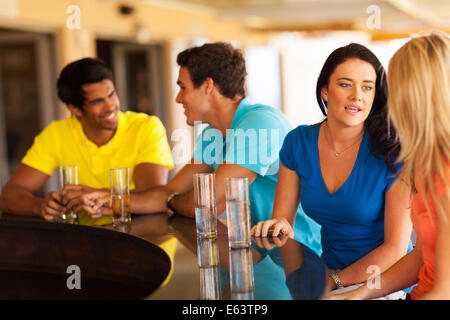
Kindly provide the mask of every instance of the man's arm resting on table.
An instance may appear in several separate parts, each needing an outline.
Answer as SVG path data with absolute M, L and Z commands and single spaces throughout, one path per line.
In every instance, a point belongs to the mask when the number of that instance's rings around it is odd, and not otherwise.
M 23 215 L 31 215 L 44 217 L 45 219 L 52 220 L 52 215 L 58 215 L 64 208 L 60 203 L 61 198 L 58 192 L 52 192 L 47 194 L 45 198 L 39 198 L 34 196 L 33 194 L 42 188 L 50 177 L 46 174 L 38 170 L 23 164 L 19 164 L 19 165 L 3 188 L 2 193 L 2 200 L 1 207 L 2 211 L 14 214 Z
M 167 186 L 166 186 L 168 175 L 168 170 L 165 166 L 149 163 L 140 163 L 135 167 L 134 172 L 135 189 L 130 193 L 130 201 L 131 211 L 134 213 L 149 213 L 166 211 L 160 199 L 164 198 L 167 191 Z
M 133 175 L 135 188 L 134 190 L 138 192 L 143 191 L 152 187 L 160 185 L 164 185 L 167 183 L 168 175 L 168 169 L 166 166 L 152 163 L 140 163 L 135 166 Z
M 212 168 L 204 163 L 196 164 L 192 161 L 190 163 L 185 165 L 167 185 L 159 185 L 143 191 L 133 192 L 131 194 L 131 211 L 134 213 L 143 214 L 148 213 L 163 212 L 168 210 L 167 204 L 167 200 L 170 194 L 175 193 L 183 194 L 186 193 L 193 188 L 193 173 L 211 172 Z M 171 203 L 171 204 L 175 202 L 176 197 Z
M 230 177 L 247 177 L 249 181 L 249 185 L 256 179 L 257 173 L 238 165 L 224 163 L 217 168 L 214 172 L 216 175 L 216 199 L 217 213 L 219 214 L 225 210 L 225 178 Z M 175 211 L 177 213 L 184 216 L 195 218 L 194 195 L 192 183 L 192 173 L 191 176 L 191 185 L 190 190 L 174 198 L 171 202 L 171 206 Z

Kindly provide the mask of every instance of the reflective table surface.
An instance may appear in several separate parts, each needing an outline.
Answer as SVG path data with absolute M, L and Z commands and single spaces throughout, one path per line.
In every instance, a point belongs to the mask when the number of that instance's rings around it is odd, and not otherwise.
M 228 249 L 228 237 L 225 221 L 218 220 L 218 237 L 197 239 L 195 220 L 177 215 L 169 216 L 165 213 L 148 215 L 133 215 L 131 224 L 127 230 L 117 231 L 112 226 L 92 227 L 64 224 L 2 214 L 0 221 L 2 236 L 7 234 L 8 238 L 0 246 L 0 298 L 27 299 L 93 299 L 134 299 L 151 298 L 154 290 L 164 282 L 169 286 L 171 279 L 169 257 L 158 245 L 174 237 L 197 257 L 194 268 L 198 270 L 199 293 L 182 295 L 182 299 L 223 300 L 262 300 L 319 299 L 325 291 L 326 267 L 322 260 L 309 248 L 296 241 L 286 237 L 270 238 L 253 238 L 251 248 Z M 77 282 L 69 278 L 76 273 L 67 266 L 79 266 L 82 274 L 81 284 L 87 290 L 71 290 L 67 288 Z M 41 281 L 44 274 L 54 279 L 50 282 Z M 186 263 L 175 256 L 174 263 L 176 268 L 178 263 Z M 40 282 L 47 283 L 47 290 L 43 290 Z M 33 281 L 24 281 L 24 275 Z

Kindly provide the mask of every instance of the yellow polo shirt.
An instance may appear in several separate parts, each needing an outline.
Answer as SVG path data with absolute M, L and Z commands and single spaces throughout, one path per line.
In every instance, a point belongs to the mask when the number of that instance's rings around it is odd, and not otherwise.
M 34 139 L 34 143 L 23 158 L 22 163 L 50 175 L 60 166 L 71 165 L 78 165 L 78 183 L 96 188 L 110 188 L 109 168 L 129 167 L 130 181 L 130 190 L 134 189 L 134 167 L 141 163 L 152 163 L 166 166 L 169 170 L 173 168 L 173 161 L 164 126 L 158 117 L 129 111 L 118 113 L 118 127 L 112 139 L 106 144 L 100 147 L 96 145 L 85 136 L 80 121 L 73 115 L 69 118 L 52 122 Z M 83 212 L 79 215 L 79 222 L 83 225 L 103 225 L 112 223 L 112 216 L 104 216 L 98 219 L 92 219 L 87 213 Z

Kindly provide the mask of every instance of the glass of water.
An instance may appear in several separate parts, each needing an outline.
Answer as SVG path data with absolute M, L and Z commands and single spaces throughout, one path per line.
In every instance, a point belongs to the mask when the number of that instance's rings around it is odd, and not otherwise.
M 251 246 L 250 221 L 249 185 L 248 178 L 244 177 L 225 178 L 226 203 L 227 223 L 229 247 L 232 248 L 243 248 Z
M 113 216 L 113 225 L 115 228 L 122 229 L 121 226 L 126 226 L 131 224 L 130 198 L 129 181 L 129 168 L 110 168 L 110 177 L 111 197 Z
M 197 235 L 200 238 L 212 238 L 217 236 L 217 218 L 215 173 L 199 173 L 193 175 L 193 179 L 195 204 L 195 212 Z

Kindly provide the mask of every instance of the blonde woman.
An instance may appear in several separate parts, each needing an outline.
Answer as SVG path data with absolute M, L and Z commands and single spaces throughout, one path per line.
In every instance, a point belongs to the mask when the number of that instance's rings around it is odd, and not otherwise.
M 398 161 L 404 162 L 399 178 L 409 182 L 411 189 L 416 192 L 412 202 L 411 218 L 417 235 L 417 242 L 414 250 L 381 275 L 380 287 L 371 289 L 367 286 L 362 286 L 356 290 L 331 297 L 335 299 L 371 299 L 409 286 L 418 282 L 406 299 L 450 299 L 450 86 L 450 38 L 444 33 L 432 33 L 432 34 L 412 39 L 399 50 L 390 61 L 388 78 L 389 98 L 388 97 L 389 113 L 401 142 L 401 150 Z

